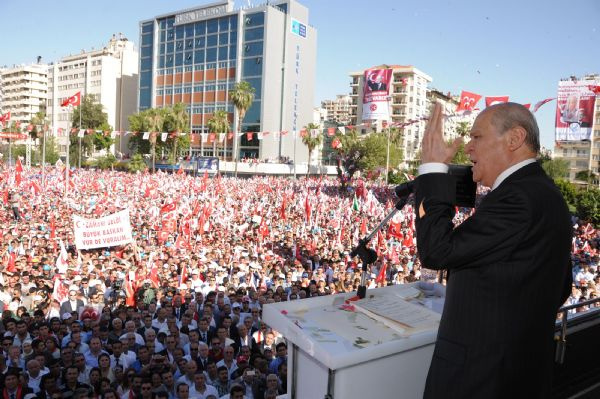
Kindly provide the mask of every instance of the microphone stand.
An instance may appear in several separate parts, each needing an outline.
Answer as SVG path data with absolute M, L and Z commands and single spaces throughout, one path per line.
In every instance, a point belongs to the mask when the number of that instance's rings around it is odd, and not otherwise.
M 394 209 L 381 221 L 378 226 L 373 229 L 369 235 L 359 240 L 358 244 L 349 255 L 352 257 L 358 256 L 362 263 L 362 270 L 361 281 L 357 291 L 357 296 L 361 299 L 365 298 L 366 294 L 367 266 L 374 263 L 377 259 L 376 251 L 371 248 L 367 248 L 367 245 L 377 233 L 399 210 L 403 209 L 406 204 L 410 194 L 410 191 L 399 197 L 400 198 L 395 205 Z

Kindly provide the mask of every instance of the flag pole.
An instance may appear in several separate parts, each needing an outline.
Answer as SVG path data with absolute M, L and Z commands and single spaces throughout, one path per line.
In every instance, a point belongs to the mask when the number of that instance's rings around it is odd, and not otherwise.
M 42 156 L 42 191 L 45 192 L 45 167 L 46 147 L 46 130 L 45 126 L 46 125 L 42 126 L 43 135 Z
M 81 147 L 82 139 L 80 134 L 79 137 L 79 142 L 78 161 L 78 167 L 80 170 L 81 166 Z M 82 121 L 81 112 L 82 106 L 80 101 L 79 108 L 79 122 L 80 130 L 82 127 Z

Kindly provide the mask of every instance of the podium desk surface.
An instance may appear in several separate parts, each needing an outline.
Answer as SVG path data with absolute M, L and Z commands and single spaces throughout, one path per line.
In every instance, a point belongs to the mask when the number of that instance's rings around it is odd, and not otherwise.
M 388 319 L 366 314 L 346 300 L 354 297 L 356 293 L 348 293 L 315 297 L 306 299 L 268 304 L 263 307 L 263 320 L 270 326 L 282 334 L 287 340 L 330 369 L 336 370 L 431 344 L 435 342 L 439 320 L 443 305 L 443 297 L 427 297 L 417 289 L 417 283 L 412 283 L 367 290 L 367 299 L 384 297 L 390 304 L 390 299 L 397 298 L 400 307 L 406 301 L 412 306 L 422 307 L 424 317 L 439 316 L 424 327 L 414 330 L 389 322 L 383 323 Z

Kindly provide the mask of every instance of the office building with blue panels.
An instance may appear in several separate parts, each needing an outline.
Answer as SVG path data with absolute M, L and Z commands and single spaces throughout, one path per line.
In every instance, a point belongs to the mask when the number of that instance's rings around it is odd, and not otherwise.
M 300 129 L 312 121 L 314 95 L 317 31 L 308 24 L 308 9 L 294 0 L 271 1 L 265 4 L 234 9 L 233 0 L 227 0 L 162 15 L 140 22 L 139 110 L 168 106 L 181 102 L 186 104 L 190 119 L 192 138 L 192 155 L 215 156 L 228 160 L 232 159 L 232 140 L 209 143 L 207 123 L 216 110 L 225 110 L 232 125 L 231 131 L 237 131 L 235 114 L 236 110 L 228 95 L 238 81 L 248 81 L 255 89 L 255 98 L 241 123 L 241 132 L 268 132 L 269 134 L 253 134 L 250 141 L 246 133 L 237 138 L 240 158 L 274 159 L 280 157 L 295 158 L 297 163 L 308 162 L 308 153 L 299 136 Z

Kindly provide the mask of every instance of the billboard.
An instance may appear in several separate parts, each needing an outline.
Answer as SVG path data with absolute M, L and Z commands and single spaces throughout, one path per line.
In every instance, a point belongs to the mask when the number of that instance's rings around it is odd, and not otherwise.
M 392 69 L 369 69 L 364 72 L 363 97 L 362 120 L 390 120 L 389 101 L 388 97 L 389 95 L 390 86 L 392 82 Z
M 595 99 L 596 95 L 589 87 L 590 81 L 583 81 L 571 80 L 559 82 L 555 123 L 557 141 L 571 141 L 590 140 L 593 122 Z
M 206 171 L 213 174 L 219 172 L 219 158 L 215 157 L 197 157 L 197 164 L 198 172 L 202 172 Z
M 88 249 L 108 247 L 123 245 L 133 241 L 130 221 L 129 210 L 124 210 L 111 215 L 96 219 L 88 219 L 73 215 L 75 241 L 77 249 Z

